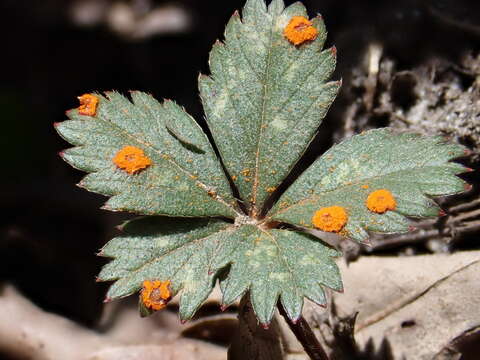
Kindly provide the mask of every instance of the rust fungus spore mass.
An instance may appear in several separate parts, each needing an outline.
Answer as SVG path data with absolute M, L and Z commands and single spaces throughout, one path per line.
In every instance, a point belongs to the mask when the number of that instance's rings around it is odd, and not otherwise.
M 348 215 L 346 211 L 343 207 L 337 206 L 333 206 L 331 207 L 321 208 L 320 210 L 316 211 L 312 219 L 312 222 L 315 227 L 323 231 L 330 232 L 337 232 L 341 231 L 346 224 L 348 219 Z
M 166 307 L 169 300 L 171 299 L 172 295 L 170 288 L 170 281 L 161 281 L 157 280 L 153 281 L 147 280 L 143 282 L 143 287 L 141 293 L 141 300 L 146 308 L 157 311 L 162 309 Z
M 151 160 L 146 156 L 142 150 L 134 146 L 126 146 L 119 151 L 118 151 L 113 160 L 114 164 L 119 168 L 125 171 L 130 174 L 138 173 L 141 170 L 146 168 L 152 164 Z
M 383 189 L 370 193 L 366 201 L 366 205 L 369 210 L 373 212 L 382 214 L 389 210 L 396 210 L 396 201 L 394 197 L 390 191 Z
M 80 106 L 78 107 L 78 111 L 80 115 L 93 116 L 95 116 L 97 111 L 97 107 L 99 102 L 99 98 L 97 96 L 90 94 L 85 94 L 83 95 L 78 97 L 79 103 L 80 101 Z
M 293 44 L 297 46 L 307 41 L 311 41 L 315 40 L 318 35 L 318 30 L 314 27 L 312 22 L 306 18 L 302 16 L 294 16 L 284 30 L 284 36 Z

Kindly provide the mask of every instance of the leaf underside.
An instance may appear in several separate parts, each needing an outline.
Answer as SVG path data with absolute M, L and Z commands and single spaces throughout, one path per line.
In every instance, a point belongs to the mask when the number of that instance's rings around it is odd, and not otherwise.
M 249 291 L 258 321 L 268 325 L 279 300 L 292 320 L 300 317 L 304 296 L 321 305 L 326 303 L 322 286 L 342 290 L 341 276 L 333 259 L 341 254 L 310 235 L 287 229 L 271 229 L 266 225 L 270 220 L 312 229 L 312 215 L 322 207 L 341 206 L 346 209 L 348 220 L 340 235 L 366 243 L 369 231 L 388 233 L 408 231 L 407 217 L 438 216 L 439 209 L 431 197 L 464 191 L 465 183 L 455 175 L 465 171 L 465 167 L 449 161 L 464 154 L 463 146 L 445 144 L 442 138 L 427 138 L 412 134 L 395 134 L 389 129 L 372 130 L 353 137 L 333 147 L 304 172 L 285 192 L 264 219 L 249 218 L 239 210 L 225 173 L 207 137 L 198 125 L 181 107 L 170 101 L 162 103 L 141 92 L 131 92 L 131 101 L 114 91 L 102 96 L 98 93 L 99 105 L 95 116 L 82 116 L 75 109 L 68 113 L 70 120 L 56 125 L 58 133 L 76 147 L 63 151 L 63 158 L 74 167 L 90 173 L 79 184 L 88 190 L 112 197 L 105 204 L 106 209 L 154 216 L 133 220 L 124 225 L 122 235 L 111 240 L 102 250 L 101 255 L 114 259 L 100 272 L 99 280 L 115 281 L 107 295 L 108 299 L 120 298 L 138 292 L 144 280 L 170 280 L 173 293 L 180 296 L 180 318 L 189 320 L 212 290 L 219 276 L 224 305 L 229 305 Z M 267 8 L 264 0 L 248 0 L 241 16 L 234 14 L 227 26 L 224 43 L 216 42 L 210 56 L 211 76 L 200 76 L 199 86 L 208 124 L 226 169 L 251 217 L 259 214 L 266 199 L 285 178 L 306 149 L 338 91 L 340 82 L 327 82 L 335 67 L 335 51 L 322 49 L 327 35 L 321 17 L 312 20 L 319 33 L 314 41 L 294 46 L 282 34 L 292 16 L 306 16 L 306 9 L 299 2 L 285 8 L 282 0 L 273 0 Z M 151 165 L 132 175 L 118 167 L 111 161 L 124 146 L 139 147 L 151 161 Z M 395 211 L 378 214 L 369 211 L 365 204 L 368 194 L 379 189 L 388 189 L 398 202 Z M 236 218 L 235 225 L 220 218 Z

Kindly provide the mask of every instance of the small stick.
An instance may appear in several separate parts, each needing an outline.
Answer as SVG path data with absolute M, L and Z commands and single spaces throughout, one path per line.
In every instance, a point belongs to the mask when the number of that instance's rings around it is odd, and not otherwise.
M 281 315 L 284 317 L 287 323 L 299 342 L 301 343 L 304 349 L 308 355 L 312 360 L 329 360 L 329 358 L 307 322 L 301 315 L 298 320 L 294 322 L 289 318 L 282 305 L 278 304 L 277 306 Z

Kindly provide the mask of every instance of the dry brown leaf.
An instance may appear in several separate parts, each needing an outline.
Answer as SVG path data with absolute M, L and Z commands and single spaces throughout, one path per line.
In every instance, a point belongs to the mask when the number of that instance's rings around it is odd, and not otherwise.
M 478 309 L 480 298 L 480 250 L 446 255 L 431 255 L 408 257 L 363 257 L 348 267 L 343 265 L 342 273 L 346 290 L 344 294 L 336 294 L 334 297 L 340 316 L 359 312 L 356 328 L 355 338 L 363 348 L 370 339 L 378 349 L 385 337 L 389 341 L 394 359 L 431 359 L 455 338 L 470 329 L 480 326 L 480 313 Z
M 164 360 L 175 359 L 215 360 L 226 359 L 226 348 L 191 339 L 180 338 L 180 327 L 177 315 L 166 311 L 145 319 L 140 318 L 137 310 L 122 309 L 115 317 L 115 321 L 109 326 L 104 326 L 103 331 L 97 331 L 85 328 L 60 316 L 46 312 L 34 305 L 16 291 L 14 287 L 8 285 L 0 289 L 0 352 L 19 358 L 27 358 L 33 360 L 55 360 L 59 359 L 80 360 L 117 360 L 126 359 L 133 360 L 137 359 L 148 360 L 160 359 Z

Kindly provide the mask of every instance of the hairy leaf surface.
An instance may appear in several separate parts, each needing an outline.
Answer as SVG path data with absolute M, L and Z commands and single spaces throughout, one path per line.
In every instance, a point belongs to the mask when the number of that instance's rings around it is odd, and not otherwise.
M 334 258 L 340 254 L 310 235 L 286 228 L 282 222 L 312 229 L 312 217 L 318 209 L 335 206 L 342 224 L 326 229 L 359 241 L 368 241 L 368 231 L 391 233 L 408 231 L 408 217 L 426 217 L 439 215 L 440 210 L 431 197 L 458 193 L 464 190 L 466 184 L 457 177 L 465 168 L 449 161 L 464 154 L 463 146 L 445 144 L 443 138 L 394 133 L 387 129 L 372 130 L 353 137 L 335 146 L 322 156 L 292 184 L 264 218 L 263 205 L 268 197 L 286 177 L 305 151 L 338 91 L 340 82 L 328 82 L 335 66 L 335 49 L 322 50 L 327 35 L 321 17 L 312 20 L 319 34 L 315 40 L 294 45 L 284 36 L 284 29 L 294 16 L 307 16 L 304 6 L 297 2 L 286 9 L 282 0 L 273 0 L 268 7 L 263 0 L 247 0 L 241 16 L 236 12 L 227 25 L 224 43 L 216 42 L 210 56 L 211 76 L 200 76 L 199 86 L 207 121 L 219 152 L 245 207 L 238 206 L 221 163 L 207 137 L 198 125 L 181 107 L 170 101 L 160 103 L 147 94 L 133 91 L 131 101 L 115 92 L 98 95 L 99 103 L 94 116 L 84 116 L 74 109 L 67 114 L 72 119 L 56 125 L 58 132 L 74 146 L 61 154 L 74 167 L 90 173 L 79 184 L 89 190 L 111 197 L 104 208 L 117 211 L 129 211 L 143 215 L 159 215 L 134 220 L 125 224 L 123 234 L 109 242 L 102 250 L 102 255 L 114 258 L 100 273 L 99 280 L 115 281 L 106 296 L 111 299 L 127 296 L 139 290 L 145 280 L 170 281 L 173 294 L 180 294 L 180 317 L 189 320 L 212 290 L 217 276 L 220 280 L 225 306 L 249 292 L 257 318 L 264 324 L 269 324 L 279 299 L 291 320 L 300 318 L 304 296 L 319 304 L 325 304 L 324 286 L 337 290 L 342 290 L 342 282 Z M 129 171 L 113 161 L 118 152 L 128 146 L 148 157 L 148 164 L 139 169 Z M 366 202 L 368 195 L 379 189 L 389 190 L 396 202 L 388 212 L 376 213 L 368 209 Z M 220 217 L 236 218 L 234 223 L 221 222 Z
M 327 34 L 321 17 L 314 18 L 313 22 L 319 34 L 315 41 L 296 46 L 290 43 L 283 35 L 284 29 L 293 16 L 308 16 L 303 4 L 297 3 L 285 9 L 282 0 L 273 0 L 268 8 L 263 0 L 248 0 L 243 10 L 243 20 L 236 12 L 227 25 L 224 43 L 216 42 L 210 54 L 211 77 L 200 76 L 199 85 L 208 123 L 227 169 L 238 187 L 243 200 L 251 202 L 259 209 L 267 197 L 281 182 L 306 149 L 338 91 L 339 82 L 327 82 L 335 67 L 335 51 L 331 49 L 321 52 Z
M 222 235 L 232 225 L 222 221 L 203 219 L 185 219 L 158 217 L 146 217 L 129 222 L 123 227 L 124 234 L 111 240 L 101 251 L 101 255 L 115 259 L 105 266 L 98 277 L 101 281 L 117 280 L 108 291 L 107 298 L 113 299 L 129 295 L 139 290 L 144 280 L 150 280 L 171 281 L 172 291 L 181 293 L 180 306 L 180 318 L 185 319 L 191 318 L 197 309 L 208 296 L 212 290 L 215 282 L 214 278 L 215 274 L 210 271 L 210 266 L 214 252 Z
M 96 117 L 80 116 L 77 110 L 71 110 L 68 114 L 71 120 L 60 123 L 56 127 L 61 136 L 76 146 L 63 152 L 63 158 L 74 167 L 91 173 L 84 178 L 80 184 L 88 190 L 112 197 L 106 204 L 105 209 L 129 211 L 140 214 L 188 216 L 235 216 L 234 202 L 227 179 L 208 139 L 196 122 L 180 107 L 169 100 L 161 104 L 149 95 L 139 92 L 131 92 L 133 103 L 114 91 L 105 96 L 97 95 L 100 99 Z M 125 146 L 134 146 L 140 148 L 152 161 L 152 165 L 136 174 L 130 174 L 118 168 L 112 161 L 116 153 Z
M 465 148 L 459 145 L 446 144 L 442 137 L 423 137 L 412 133 L 395 134 L 389 129 L 376 129 L 355 136 L 333 147 L 317 160 L 310 168 L 306 170 L 279 200 L 271 212 L 270 217 L 275 220 L 312 228 L 312 217 L 317 209 L 336 205 L 344 207 L 348 214 L 348 221 L 341 234 L 359 241 L 368 240 L 368 231 L 388 233 L 409 231 L 409 223 L 405 216 L 418 217 L 431 217 L 439 215 L 439 209 L 431 197 L 458 193 L 464 191 L 465 183 L 455 175 L 466 171 L 463 166 L 448 160 L 464 155 Z M 381 189 L 388 189 L 394 196 L 397 203 L 397 210 L 379 214 L 369 211 L 365 204 L 369 193 Z
M 231 263 L 227 278 L 222 281 L 223 303 L 229 305 L 249 290 L 254 310 L 260 322 L 268 324 L 272 317 L 279 298 L 290 318 L 298 319 L 301 314 L 304 296 L 321 305 L 326 303 L 321 284 L 338 291 L 342 289 L 341 277 L 333 258 L 341 254 L 326 246 L 312 236 L 293 231 L 281 230 L 265 230 L 249 225 L 243 225 L 222 234 L 222 238 L 216 251 L 212 264 L 212 268 L 217 270 Z

